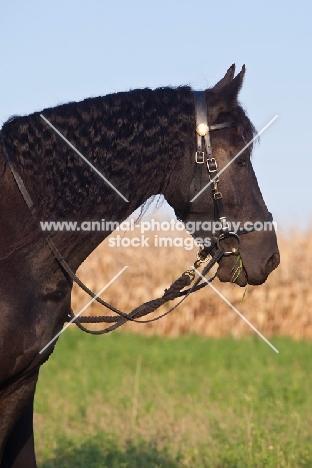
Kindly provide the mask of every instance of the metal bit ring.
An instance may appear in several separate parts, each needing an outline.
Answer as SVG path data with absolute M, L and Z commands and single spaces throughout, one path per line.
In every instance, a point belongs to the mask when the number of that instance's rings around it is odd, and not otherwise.
M 236 233 L 232 232 L 228 232 L 226 233 L 222 233 L 217 239 L 217 247 L 220 248 L 220 241 L 226 238 L 231 237 L 235 237 L 235 238 L 237 241 L 237 247 L 232 249 L 231 251 L 225 251 L 224 254 L 225 256 L 234 255 L 238 255 L 240 247 L 240 239 L 238 235 Z

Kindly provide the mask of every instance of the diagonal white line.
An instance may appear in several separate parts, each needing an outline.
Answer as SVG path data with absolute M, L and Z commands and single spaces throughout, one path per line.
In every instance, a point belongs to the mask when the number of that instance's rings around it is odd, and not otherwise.
M 238 315 L 256 332 L 276 353 L 280 353 L 279 352 L 261 333 L 261 332 L 254 327 L 238 310 L 214 287 L 196 268 L 192 267 L 201 278 L 221 297 Z
M 75 151 L 92 169 L 110 186 L 121 198 L 127 202 L 129 202 L 129 201 L 106 177 L 93 165 L 90 162 L 82 153 L 78 151 L 72 143 L 64 137 L 60 131 L 55 127 L 41 114 L 40 115 L 40 116 L 57 134 Z
M 217 177 L 223 173 L 236 159 L 238 157 L 259 137 L 278 117 L 278 115 L 277 115 L 272 119 L 258 132 L 256 136 L 251 139 L 249 143 L 248 143 L 238 152 L 234 158 L 221 169 L 218 173 Z M 189 201 L 192 202 L 203 193 L 203 191 L 207 189 L 213 182 L 214 179 L 211 179 L 198 193 Z
M 126 265 L 97 293 L 95 297 L 90 300 L 76 315 L 75 317 L 71 319 L 63 329 L 50 340 L 48 344 L 43 347 L 38 354 L 42 354 L 48 346 L 56 340 L 69 326 L 72 323 L 76 320 L 76 318 L 80 316 L 84 310 L 85 310 L 95 301 L 97 297 L 99 297 L 101 293 L 107 289 L 123 272 L 127 267 Z

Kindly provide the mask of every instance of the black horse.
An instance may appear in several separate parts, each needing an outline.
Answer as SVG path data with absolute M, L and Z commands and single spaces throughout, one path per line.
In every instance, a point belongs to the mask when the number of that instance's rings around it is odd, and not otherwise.
M 170 88 L 134 90 L 62 105 L 41 111 L 47 122 L 37 113 L 24 117 L 14 117 L 4 124 L 0 133 L 0 161 L 1 183 L 0 210 L 0 357 L 0 467 L 29 468 L 36 466 L 33 438 L 33 401 L 39 370 L 38 353 L 62 328 L 69 315 L 72 281 L 51 252 L 37 220 L 108 220 L 121 222 L 150 197 L 162 193 L 184 222 L 214 219 L 215 204 L 211 185 L 190 204 L 189 201 L 192 186 L 198 184 L 203 188 L 210 180 L 205 163 L 194 181 L 195 168 L 203 161 L 194 161 L 196 147 L 194 94 L 188 86 L 174 89 Z M 243 81 L 245 68 L 234 78 L 234 64 L 218 84 L 205 91 L 209 125 L 228 124 L 211 133 L 212 163 L 217 163 L 219 172 L 255 136 L 254 127 L 238 103 L 237 97 Z M 218 189 L 222 193 L 223 209 L 230 221 L 264 221 L 270 216 L 262 197 L 250 160 L 251 145 L 221 174 Z M 279 262 L 279 257 L 275 231 L 254 231 L 241 236 L 240 252 L 244 267 L 236 279 L 238 285 L 261 285 Z M 74 272 L 109 232 L 55 231 L 50 233 L 54 243 Z M 236 260 L 235 256 L 224 256 L 219 262 L 217 275 L 221 281 L 231 281 L 232 268 Z M 32 215 L 12 174 L 11 165 L 15 167 L 35 207 L 36 216 Z M 57 128 L 65 138 L 73 144 L 112 185 L 107 183 L 48 125 L 47 121 Z M 227 236 L 223 241 L 226 248 L 231 250 L 234 239 Z M 200 229 L 193 236 L 205 238 L 208 234 Z M 41 364 L 52 350 L 52 345 L 42 356 Z

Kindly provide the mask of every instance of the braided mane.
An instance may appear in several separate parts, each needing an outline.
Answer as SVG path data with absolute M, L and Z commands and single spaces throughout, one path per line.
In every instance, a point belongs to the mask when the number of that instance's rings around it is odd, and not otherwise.
M 57 219 L 69 217 L 82 218 L 91 213 L 94 205 L 104 201 L 105 216 L 111 219 L 118 218 L 119 206 L 124 203 L 119 197 L 40 117 L 41 113 L 129 200 L 133 210 L 142 204 L 151 195 L 164 192 L 170 184 L 173 170 L 187 151 L 193 147 L 194 105 L 191 90 L 187 86 L 175 89 L 169 88 L 133 90 L 66 104 L 34 113 L 28 116 L 12 118 L 3 125 L 1 136 L 8 152 L 19 169 L 28 188 L 40 211 L 42 218 Z
M 118 220 L 124 210 L 124 203 L 112 188 L 107 185 L 48 125 L 40 116 L 42 113 L 129 201 L 128 207 L 130 213 L 152 196 L 160 193 L 167 194 L 175 188 L 175 181 L 181 161 L 186 156 L 191 163 L 194 147 L 194 102 L 192 92 L 189 87 L 144 89 L 118 93 L 65 104 L 26 116 L 10 118 L 2 127 L 1 136 L 7 151 L 19 170 L 42 219 L 87 219 L 91 217 L 95 206 L 101 206 L 101 212 L 108 220 Z M 238 105 L 230 112 L 237 125 L 237 131 L 249 141 L 254 134 L 255 129 L 241 107 Z M 213 103 L 217 96 L 212 89 L 207 91 L 208 102 Z M 225 117 L 220 113 L 221 120 Z

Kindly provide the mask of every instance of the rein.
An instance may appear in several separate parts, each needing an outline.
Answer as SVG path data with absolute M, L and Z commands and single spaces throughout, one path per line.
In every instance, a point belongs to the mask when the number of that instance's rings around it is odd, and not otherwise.
M 218 188 L 219 180 L 217 162 L 212 155 L 212 150 L 209 132 L 235 126 L 235 122 L 229 122 L 208 126 L 207 105 L 205 93 L 197 90 L 194 94 L 196 121 L 196 136 L 197 140 L 195 156 L 195 165 L 189 195 L 190 200 L 201 190 L 202 168 L 205 161 L 212 186 L 215 219 L 222 223 L 221 233 L 218 237 L 213 233 L 213 241 L 209 247 L 202 248 L 197 254 L 197 258 L 192 268 L 184 272 L 164 293 L 162 297 L 142 304 L 129 313 L 122 312 L 100 298 L 81 281 L 71 269 L 48 234 L 44 230 L 42 233 L 47 244 L 60 266 L 73 281 L 96 301 L 118 315 L 116 316 L 96 316 L 82 317 L 76 316 L 71 309 L 67 321 L 74 322 L 82 330 L 88 333 L 96 335 L 107 333 L 116 329 L 128 321 L 143 323 L 153 322 L 167 315 L 176 308 L 192 293 L 204 287 L 214 279 L 215 275 L 207 281 L 205 277 L 214 265 L 225 255 L 239 255 L 240 241 L 238 234 L 229 231 L 227 221 L 223 212 L 222 195 Z M 14 163 L 10 158 L 3 142 L 8 163 L 14 178 L 26 204 L 35 220 L 39 224 L 35 207 L 30 195 Z M 145 320 L 137 320 L 155 311 L 166 302 L 184 296 L 178 303 L 169 310 L 156 318 Z M 220 241 L 227 237 L 235 237 L 238 246 L 227 252 L 220 246 Z M 182 291 L 185 287 L 189 287 L 195 279 L 195 270 L 204 263 L 208 262 L 208 256 L 215 246 L 216 252 L 204 268 L 201 274 L 189 289 Z M 84 327 L 81 323 L 104 323 L 111 324 L 105 329 L 92 331 Z M 177 214 L 178 219 L 185 219 L 190 209 L 190 201 L 189 200 L 182 216 Z M 243 234 L 252 231 L 239 231 Z

